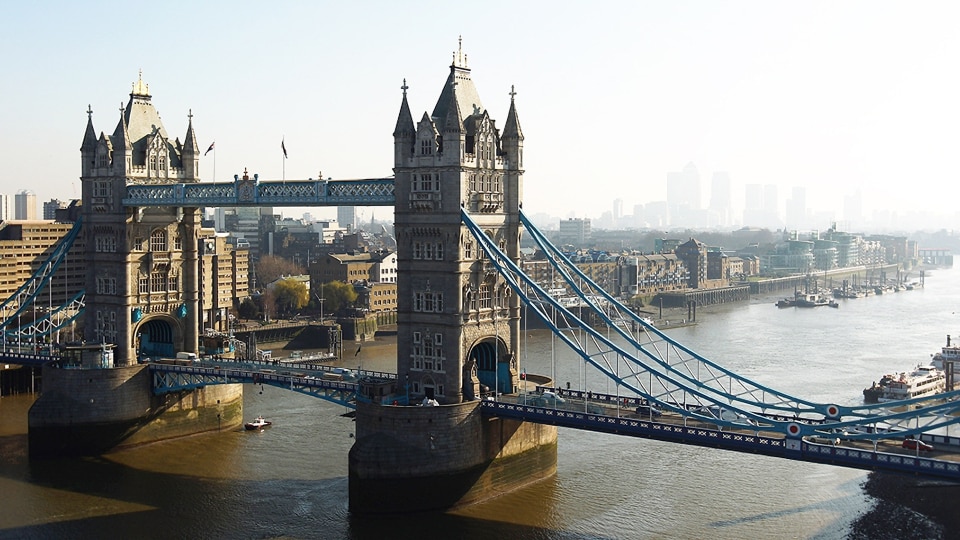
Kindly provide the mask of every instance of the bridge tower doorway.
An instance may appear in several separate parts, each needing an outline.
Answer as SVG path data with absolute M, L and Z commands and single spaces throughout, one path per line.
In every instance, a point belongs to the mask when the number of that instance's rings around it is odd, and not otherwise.
M 506 343 L 498 336 L 488 336 L 479 342 L 470 350 L 469 357 L 470 363 L 476 366 L 476 376 L 481 386 L 481 395 L 489 392 L 499 394 L 512 393 L 513 389 L 512 376 L 509 362 L 510 358 Z
M 153 358 L 160 357 L 173 358 L 177 351 L 177 343 L 181 343 L 182 337 L 179 324 L 164 317 L 156 317 L 143 321 L 138 327 L 136 333 L 137 338 L 135 345 L 138 358 Z

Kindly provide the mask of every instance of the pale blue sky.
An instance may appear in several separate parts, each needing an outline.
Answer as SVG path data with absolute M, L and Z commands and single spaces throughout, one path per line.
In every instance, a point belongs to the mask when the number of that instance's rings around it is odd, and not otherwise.
M 14 2 L 4 8 L 0 120 L 3 172 L 0 193 L 32 188 L 41 200 L 79 197 L 79 154 L 88 104 L 93 105 L 95 130 L 111 133 L 140 69 L 170 136 L 184 137 L 190 108 L 201 150 L 216 139 L 216 180 L 228 180 L 246 168 L 269 180 L 283 175 L 281 137 L 287 145 L 286 178 L 359 178 L 391 175 L 393 132 L 405 77 L 414 118 L 433 110 L 460 35 L 483 103 L 502 127 L 512 84 L 526 141 L 525 210 L 595 218 L 621 197 L 629 214 L 634 204 L 666 199 L 666 174 L 693 162 L 701 173 L 705 205 L 713 171 L 728 171 L 733 181 L 735 206 L 742 205 L 744 184 L 777 184 L 784 199 L 794 185 L 806 186 L 809 205 L 840 210 L 843 196 L 861 189 L 866 213 L 886 209 L 956 217 L 959 188 L 956 158 L 960 144 L 960 31 L 960 2 L 787 2 L 412 2 L 51 2 Z M 213 180 L 214 153 L 200 163 L 203 180 Z

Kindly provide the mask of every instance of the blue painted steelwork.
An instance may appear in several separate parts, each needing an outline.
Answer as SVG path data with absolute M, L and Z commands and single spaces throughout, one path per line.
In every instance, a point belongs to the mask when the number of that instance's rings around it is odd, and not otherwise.
M 0 363 L 11 364 L 32 367 L 39 367 L 51 361 L 61 361 L 62 357 L 32 353 L 21 353 L 14 351 L 8 351 L 4 350 L 0 352 Z
M 190 183 L 154 185 L 128 184 L 126 196 L 122 200 L 122 205 L 130 207 L 212 207 L 219 206 L 242 207 L 262 206 L 283 207 L 316 206 L 393 206 L 395 202 L 393 178 L 345 180 L 316 180 L 260 181 L 257 174 L 252 179 L 235 177 L 235 182 Z
M 221 363 L 197 362 L 190 365 L 170 363 L 151 363 L 149 367 L 153 377 L 153 392 L 158 395 L 166 393 L 201 388 L 210 385 L 244 383 L 267 385 L 290 390 L 322 399 L 351 408 L 356 408 L 358 383 L 351 380 L 330 380 L 323 378 L 323 373 L 333 372 L 337 369 L 326 366 L 284 364 L 281 372 L 277 372 L 278 365 L 262 363 L 237 363 L 236 367 Z M 358 375 L 386 381 L 395 381 L 395 375 L 378 372 L 361 371 Z
M 755 382 L 709 360 L 667 336 L 650 323 L 621 304 L 606 291 L 595 283 L 546 238 L 521 211 L 520 216 L 522 224 L 543 252 L 547 254 L 546 258 L 567 284 L 572 293 L 578 296 L 583 304 L 591 307 L 611 329 L 664 369 L 676 374 L 689 384 L 708 392 L 716 392 L 727 403 L 740 403 L 766 410 L 775 410 L 798 415 L 811 412 L 836 421 L 846 416 L 849 425 L 876 418 L 877 414 L 887 411 L 892 407 L 872 405 L 842 406 L 834 404 L 818 403 L 799 398 Z M 930 401 L 924 397 L 900 402 L 897 406 L 913 405 Z M 623 327 L 633 325 L 643 329 L 643 333 L 634 337 Z M 960 390 L 938 396 L 947 401 L 960 397 Z M 604 299 L 604 306 L 598 305 L 597 298 Z M 646 342 L 640 342 L 640 338 L 646 338 Z M 609 315 L 615 311 L 616 317 Z
M 12 330 L 5 330 L 6 336 L 20 341 L 32 341 L 39 337 L 43 337 L 70 326 L 83 312 L 85 304 L 85 291 L 82 290 L 64 304 L 56 308 L 28 325 Z
M 24 282 L 10 297 L 0 304 L 0 329 L 9 336 L 18 336 L 23 339 L 45 335 L 67 326 L 80 314 L 84 292 L 81 291 L 65 304 L 52 311 L 51 315 L 58 314 L 51 320 L 49 314 L 39 326 L 32 323 L 24 329 L 9 330 L 22 314 L 31 309 L 39 293 L 49 284 L 50 280 L 66 257 L 82 227 L 82 219 L 78 219 L 72 228 L 56 245 L 49 255 L 29 279 Z M 13 312 L 8 314 L 8 309 Z M 56 325 L 51 321 L 57 321 Z
M 697 366 L 711 367 L 693 371 L 677 368 L 689 363 L 689 358 L 670 359 L 669 352 L 679 350 L 694 354 L 657 331 L 655 341 L 643 343 L 619 329 L 620 322 L 612 320 L 595 300 L 586 303 L 626 344 L 617 343 L 577 317 L 530 278 L 508 257 L 494 243 L 463 210 L 460 217 L 487 256 L 483 259 L 505 279 L 527 308 L 543 320 L 547 327 L 585 362 L 616 383 L 618 393 L 622 388 L 632 395 L 637 395 L 662 408 L 689 418 L 728 427 L 741 426 L 746 422 L 764 431 L 778 432 L 797 439 L 804 436 L 822 435 L 837 430 L 851 432 L 850 439 L 878 440 L 917 434 L 959 423 L 960 417 L 952 415 L 960 406 L 955 400 L 960 392 L 943 394 L 944 401 L 914 409 L 903 405 L 918 404 L 925 400 L 920 399 L 877 407 L 847 408 L 801 400 L 751 382 L 728 371 L 718 373 L 716 364 L 708 364 L 696 355 Z M 607 294 L 606 303 L 622 311 L 630 311 Z M 666 348 L 665 355 L 653 354 L 649 349 Z M 572 289 L 581 289 L 571 278 L 568 282 Z M 561 327 L 556 320 L 558 315 L 566 322 Z M 641 327 L 649 332 L 652 328 L 648 323 Z M 856 429 L 868 423 L 872 429 Z M 587 350 L 592 342 L 597 352 Z M 771 416 L 768 411 L 785 413 Z M 772 401 L 765 401 L 768 395 L 775 397 Z M 577 292 L 583 299 L 588 294 Z
M 725 430 L 699 425 L 681 425 L 636 418 L 607 416 L 578 411 L 561 410 L 504 401 L 482 401 L 482 414 L 565 427 L 736 451 L 804 461 L 837 465 L 868 470 L 882 470 L 949 479 L 955 481 L 960 480 L 960 463 L 951 461 L 894 453 L 817 443 L 806 440 L 767 436 L 752 430 Z

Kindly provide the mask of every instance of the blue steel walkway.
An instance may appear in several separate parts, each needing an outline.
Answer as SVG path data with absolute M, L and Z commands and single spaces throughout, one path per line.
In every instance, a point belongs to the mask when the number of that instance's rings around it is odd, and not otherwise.
M 829 464 L 862 469 L 904 473 L 960 481 L 960 438 L 941 435 L 922 434 L 921 440 L 933 444 L 936 449 L 921 456 L 918 450 L 903 449 L 900 439 L 889 439 L 878 441 L 851 440 L 845 437 L 825 437 L 819 436 L 789 437 L 777 432 L 766 432 L 744 421 L 743 425 L 732 428 L 668 412 L 650 413 L 648 407 L 638 414 L 637 407 L 643 400 L 619 396 L 552 389 L 564 401 L 546 405 L 538 397 L 545 388 L 538 388 L 538 392 L 513 396 L 499 396 L 498 400 L 487 399 L 482 402 L 482 414 L 562 427 L 707 447 L 810 462 Z

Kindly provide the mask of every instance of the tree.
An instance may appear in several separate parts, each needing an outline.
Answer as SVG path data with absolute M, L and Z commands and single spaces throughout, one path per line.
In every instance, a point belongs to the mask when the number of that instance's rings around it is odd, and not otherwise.
M 305 284 L 298 280 L 289 278 L 280 280 L 273 288 L 274 292 L 276 305 L 279 312 L 283 313 L 292 314 L 298 311 L 308 304 L 309 300 L 309 296 L 307 288 Z
M 323 298 L 323 309 L 325 313 L 335 313 L 353 304 L 356 300 L 358 296 L 353 286 L 341 281 L 332 281 L 320 285 L 315 297 Z
M 238 309 L 239 318 L 247 319 L 257 319 L 260 311 L 254 300 L 248 297 L 242 301 Z
M 300 266 L 284 258 L 272 255 L 263 255 L 256 264 L 256 271 L 258 282 L 263 285 L 270 283 L 285 275 L 298 275 L 304 273 L 304 269 Z

